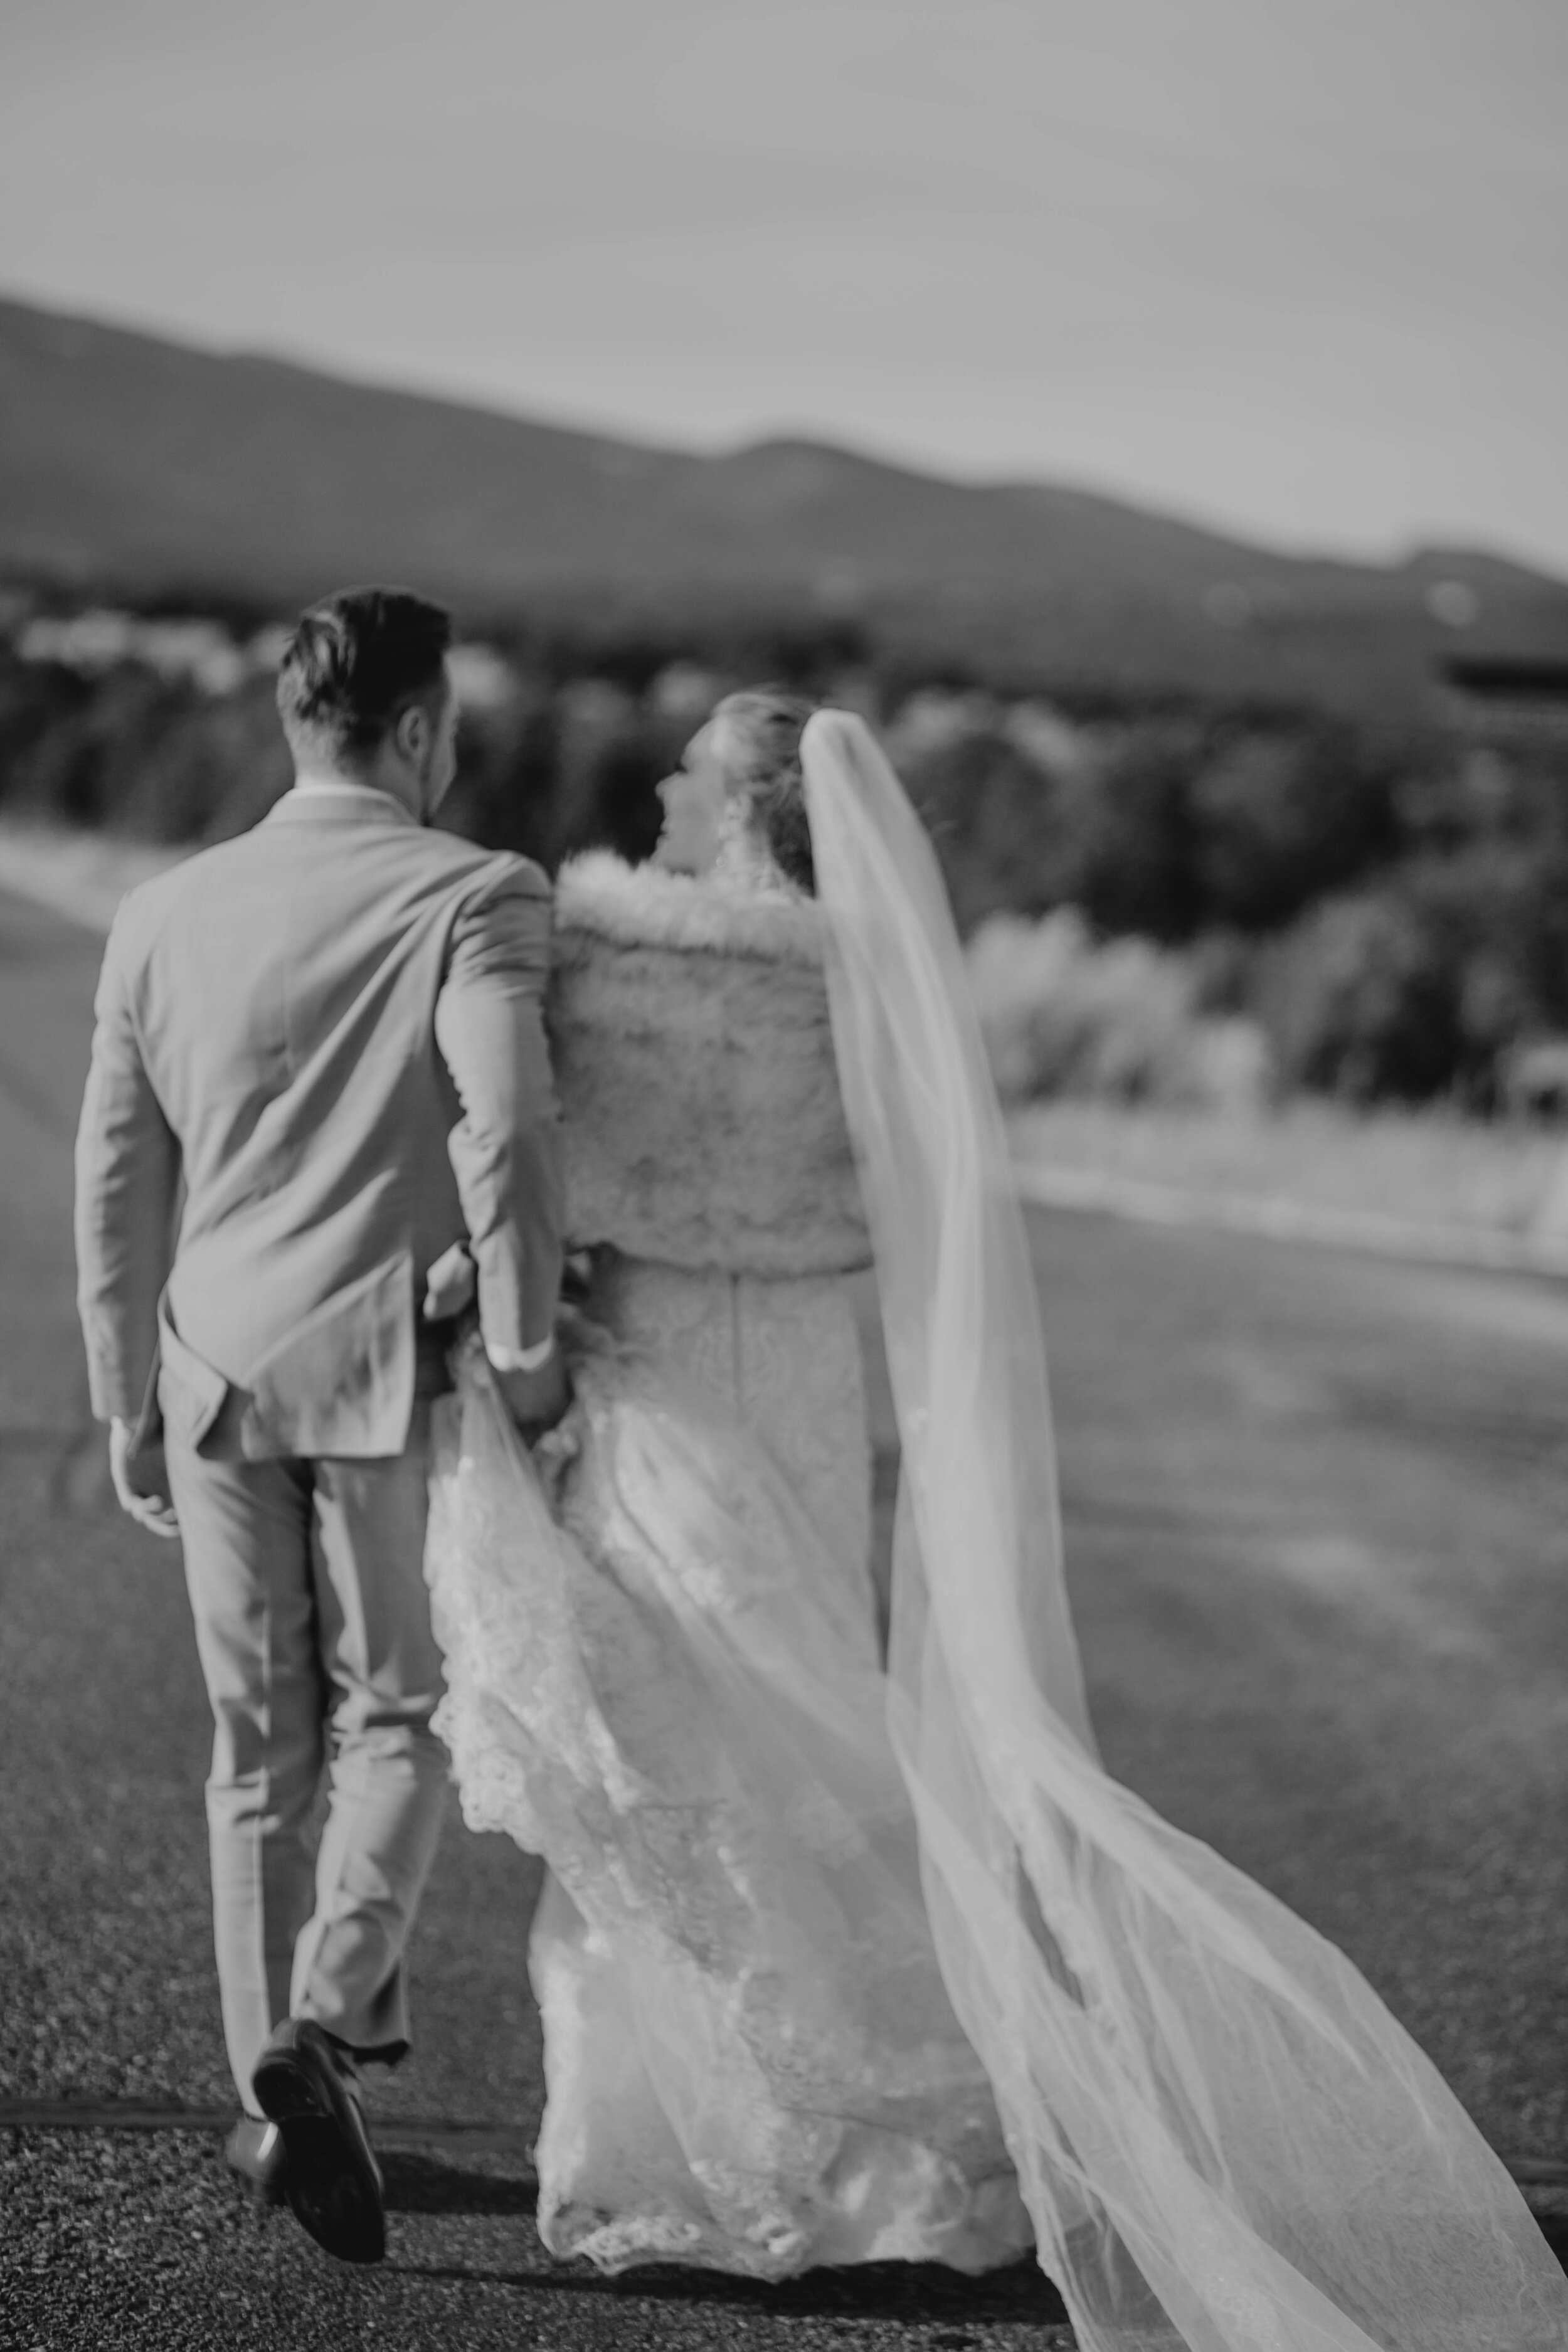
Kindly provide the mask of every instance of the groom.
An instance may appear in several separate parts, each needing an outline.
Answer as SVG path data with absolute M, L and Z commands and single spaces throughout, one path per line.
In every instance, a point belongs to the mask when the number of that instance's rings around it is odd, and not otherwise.
M 441 1680 L 422 1570 L 430 1402 L 446 1385 L 451 1309 L 475 1284 L 483 1340 L 516 1422 L 531 1437 L 560 1417 L 567 1395 L 552 1338 L 563 1219 L 557 1115 L 541 1013 L 552 919 L 548 882 L 535 866 L 427 829 L 455 772 L 456 703 L 447 668 L 448 615 L 411 593 L 369 588 L 337 594 L 302 615 L 281 663 L 277 699 L 297 779 L 263 823 L 129 895 L 106 950 L 77 1160 L 79 1294 L 95 1415 L 110 1423 L 110 1469 L 121 1504 L 153 1532 L 179 1536 L 216 1732 L 207 1795 L 217 1966 L 227 2049 L 245 2114 L 229 2142 L 229 2159 L 339 2256 L 375 2261 L 384 2250 L 380 2180 L 361 2117 L 356 2063 L 397 2061 L 407 2048 L 403 1948 L 434 1852 L 444 1800 L 445 1756 L 429 1727 Z M 324 1762 L 331 1804 L 313 1859 L 307 1825 Z

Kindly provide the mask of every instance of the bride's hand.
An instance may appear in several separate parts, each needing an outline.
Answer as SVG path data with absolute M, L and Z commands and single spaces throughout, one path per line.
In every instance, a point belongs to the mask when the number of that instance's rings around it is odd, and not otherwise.
M 531 1458 L 552 1514 L 559 1517 L 563 1489 L 569 1469 L 581 1452 L 580 1414 L 574 1403 L 563 1419 L 547 1431 L 531 1446 Z
M 460 1242 L 448 1248 L 428 1269 L 423 1309 L 424 1319 L 430 1322 L 449 1320 L 472 1304 L 477 1291 L 477 1273 L 470 1251 Z

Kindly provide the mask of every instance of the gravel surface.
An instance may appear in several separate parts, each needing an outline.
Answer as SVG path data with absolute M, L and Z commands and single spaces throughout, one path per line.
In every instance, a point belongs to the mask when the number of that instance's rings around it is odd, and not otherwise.
M 1032 1224 L 1053 1359 L 1074 1592 L 1097 1718 L 1112 1769 L 1275 1889 L 1352 1953 L 1509 2156 L 1568 2157 L 1568 1292 L 1548 1282 L 1440 1272 L 1083 1217 L 1038 1216 Z M 934 2271 L 823 2274 L 777 2291 L 675 2272 L 612 2284 L 540 2252 L 525 2156 L 542 2101 L 538 2027 L 521 1959 L 538 1873 L 502 1841 L 448 1828 L 410 1957 L 416 2050 L 374 2099 L 390 2149 L 391 2261 L 374 2274 L 335 2266 L 282 2214 L 246 2205 L 223 2168 L 216 2131 L 6 2128 L 11 2102 L 157 2108 L 202 2124 L 231 2108 L 212 1976 L 201 1790 L 209 1732 L 175 1549 L 140 1535 L 115 1514 L 87 1404 L 72 1305 L 69 1150 L 86 1060 L 97 943 L 46 912 L 0 899 L 0 2347 L 375 2346 L 1070 2345 L 1049 2289 L 1031 2267 L 978 2285 Z M 419 2133 L 436 2120 L 498 2126 L 490 2142 Z
M 1032 2264 L 977 2285 L 936 2270 L 885 2265 L 850 2273 L 820 2273 L 788 2287 L 764 2290 L 716 2275 L 673 2271 L 608 2282 L 585 2263 L 556 2264 L 542 2253 L 531 2225 L 532 2183 L 524 2168 L 406 2153 L 386 2155 L 390 2252 L 384 2267 L 356 2272 L 319 2252 L 284 2212 L 256 2208 L 233 2192 L 210 2137 L 184 2133 L 145 2135 L 0 2132 L 0 2189 L 6 2221 L 0 2260 L 0 2341 L 7 2347 L 152 2347 L 175 2352 L 220 2344 L 242 2352 L 273 2352 L 276 2347 L 373 2344 L 390 2352 L 479 2352 L 651 2345 L 779 2347 L 1071 2347 L 1050 2290 Z

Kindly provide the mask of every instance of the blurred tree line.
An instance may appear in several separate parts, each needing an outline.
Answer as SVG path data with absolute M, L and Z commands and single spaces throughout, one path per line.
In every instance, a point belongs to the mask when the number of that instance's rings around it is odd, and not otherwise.
M 488 844 L 523 851 L 552 868 L 574 850 L 602 843 L 640 857 L 658 835 L 656 785 L 721 693 L 765 677 L 859 708 L 877 722 L 931 833 L 966 933 L 997 914 L 1033 919 L 1076 908 L 1093 939 L 1151 940 L 1204 1017 L 1251 1019 L 1267 1034 L 1278 1083 L 1365 1099 L 1448 1097 L 1484 1110 L 1497 1100 L 1510 1055 L 1532 1039 L 1568 1033 L 1568 746 L 1545 740 L 1498 751 L 1436 728 L 1365 724 L 1313 710 L 1125 704 L 1085 689 L 1060 689 L 1050 698 L 882 657 L 850 622 L 772 625 L 718 617 L 686 634 L 595 625 L 592 617 L 489 635 L 467 660 L 460 778 L 443 822 Z M 266 662 L 259 657 L 224 689 L 132 657 L 88 667 L 21 651 L 0 647 L 0 816 L 98 827 L 170 844 L 223 838 L 256 822 L 289 781 Z
M 1098 720 L 1053 741 L 1024 704 L 934 726 L 916 698 L 888 730 L 900 770 L 936 840 L 965 929 L 999 908 L 1035 915 L 1075 906 L 1103 938 L 1135 936 L 1183 950 L 1201 1009 L 1252 1016 L 1267 1032 L 1279 1086 L 1333 1092 L 1352 1099 L 1452 1097 L 1479 1110 L 1493 1108 L 1518 1047 L 1568 1030 L 1568 744 L 1543 740 L 1500 751 L 1436 728 L 1379 728 L 1309 712 L 1181 713 Z

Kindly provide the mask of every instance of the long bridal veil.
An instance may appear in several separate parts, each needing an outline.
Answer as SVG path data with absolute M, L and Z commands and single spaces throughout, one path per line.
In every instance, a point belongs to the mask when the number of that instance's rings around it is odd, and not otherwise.
M 840 1078 L 870 1223 L 903 1461 L 894 1550 L 889 1721 L 918 1820 L 926 1900 L 948 1992 L 992 2082 L 1043 2262 L 1066 2296 L 1083 2352 L 1527 2352 L 1568 2342 L 1568 2285 L 1508 2175 L 1437 2074 L 1346 1958 L 1278 1901 L 1107 1776 L 1092 1747 L 1064 1578 L 1042 1340 L 1027 1245 L 945 893 L 924 832 L 870 731 L 853 715 L 824 710 L 808 722 L 801 749 L 819 895 L 828 919 L 828 992 Z

